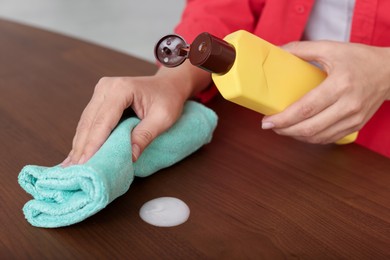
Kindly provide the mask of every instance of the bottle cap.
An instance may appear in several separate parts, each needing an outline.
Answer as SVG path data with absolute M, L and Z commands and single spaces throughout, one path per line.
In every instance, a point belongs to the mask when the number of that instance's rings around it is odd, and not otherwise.
M 165 36 L 158 41 L 156 45 L 154 50 L 156 59 L 160 62 L 167 67 L 175 67 L 183 63 L 188 56 L 188 49 L 189 47 L 183 38 L 179 36 L 174 34 L 170 34 Z
M 212 73 L 220 74 L 224 74 L 229 71 L 233 64 L 235 60 L 236 53 L 234 47 L 227 42 L 210 34 L 205 32 L 198 35 L 190 46 L 189 57 L 190 62 L 194 65 L 208 71 Z
M 188 58 L 193 65 L 212 73 L 221 74 L 228 72 L 234 63 L 236 54 L 234 47 L 229 43 L 206 32 L 204 32 L 197 36 L 191 45 L 188 45 L 183 38 L 178 35 L 172 34 L 165 36 L 158 41 L 155 47 L 155 56 L 157 60 L 167 67 L 175 67 L 183 63 Z

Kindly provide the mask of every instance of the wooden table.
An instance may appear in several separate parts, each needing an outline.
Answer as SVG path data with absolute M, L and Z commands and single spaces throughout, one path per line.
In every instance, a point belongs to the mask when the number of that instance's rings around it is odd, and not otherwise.
M 5 21 L 0 21 L 0 159 L 0 256 L 17 258 L 82 259 L 102 258 L 145 259 L 247 258 L 258 259 L 300 258 L 319 259 L 345 258 L 352 259 L 382 259 L 390 257 L 390 160 L 354 144 L 345 146 L 316 146 L 302 143 L 260 129 L 260 115 L 218 98 L 210 104 L 220 117 L 213 141 L 186 159 L 147 178 L 135 180 L 129 191 L 102 211 L 79 224 L 64 228 L 46 229 L 32 227 L 24 218 L 21 208 L 31 197 L 18 186 L 17 177 L 20 170 L 26 163 L 51 166 L 62 161 L 70 149 L 72 139 L 79 116 L 91 95 L 95 84 L 101 76 L 128 75 L 151 75 L 156 69 L 153 64 L 98 46 L 60 35 Z M 180 226 L 168 228 L 154 227 L 142 221 L 137 212 L 147 200 L 163 196 L 173 196 L 181 199 L 189 205 L 191 212 L 189 220 Z

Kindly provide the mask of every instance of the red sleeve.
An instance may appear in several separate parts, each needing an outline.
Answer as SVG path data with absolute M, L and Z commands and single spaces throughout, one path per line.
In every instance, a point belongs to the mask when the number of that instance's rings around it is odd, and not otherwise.
M 357 143 L 365 147 L 383 155 L 390 158 L 390 101 L 385 101 L 380 108 L 374 115 L 359 132 L 356 142 Z
M 196 36 L 203 32 L 207 32 L 221 38 L 234 31 L 241 29 L 253 32 L 258 17 L 259 9 L 262 5 L 263 0 L 187 0 L 187 4 L 183 12 L 180 23 L 175 28 L 175 33 L 183 37 L 187 43 L 192 43 L 192 42 Z M 197 98 L 204 103 L 208 102 L 211 98 L 217 94 L 218 92 L 214 85 L 202 92 L 198 94 Z

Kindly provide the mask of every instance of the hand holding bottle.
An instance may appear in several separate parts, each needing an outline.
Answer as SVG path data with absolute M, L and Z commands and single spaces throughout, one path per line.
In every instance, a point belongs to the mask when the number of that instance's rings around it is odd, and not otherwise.
M 322 144 L 335 142 L 344 136 L 361 129 L 363 125 L 367 122 L 385 100 L 390 98 L 390 68 L 389 64 L 390 56 L 390 48 L 372 47 L 367 45 L 326 41 L 316 42 L 295 42 L 285 45 L 284 49 L 305 60 L 319 64 L 327 72 L 328 76 L 319 86 L 309 92 L 282 112 L 264 118 L 262 122 L 263 129 L 272 129 L 279 134 L 289 136 L 305 142 Z

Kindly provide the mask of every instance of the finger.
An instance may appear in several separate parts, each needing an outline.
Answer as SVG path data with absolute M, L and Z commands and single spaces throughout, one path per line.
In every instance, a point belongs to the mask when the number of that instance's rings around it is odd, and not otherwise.
M 91 127 L 95 119 L 96 113 L 98 112 L 101 105 L 104 99 L 95 94 L 94 94 L 84 110 L 81 116 L 77 126 L 75 135 L 72 142 L 72 149 L 68 156 L 62 164 L 66 166 L 77 163 L 80 158 L 80 151 L 83 146 L 88 135 Z
M 160 134 L 168 129 L 173 124 L 176 119 L 171 116 L 163 117 L 157 113 L 151 113 L 143 119 L 133 130 L 131 134 L 132 152 L 132 160 L 135 162 L 139 158 L 141 154 L 152 141 Z
M 357 113 L 350 113 L 344 108 L 343 110 L 341 105 L 334 105 L 316 116 L 294 126 L 284 129 L 279 129 L 275 130 L 278 134 L 292 136 L 299 140 L 311 143 L 322 144 L 335 142 L 351 132 L 355 131 L 363 125 Z M 342 110 L 347 111 L 343 114 L 339 114 Z
M 308 119 L 316 115 L 328 107 L 333 105 L 337 100 L 337 95 L 334 95 L 334 90 L 330 87 L 333 81 L 330 77 L 316 88 L 310 91 L 306 94 L 300 99 L 288 107 L 283 111 L 277 114 L 269 116 L 265 116 L 262 121 L 262 129 L 268 129 L 272 128 L 277 129 L 282 128 L 288 128 Z
M 70 166 L 71 162 L 71 158 L 73 151 L 72 149 L 66 158 L 62 163 L 59 164 L 63 167 L 65 167 Z
M 87 136 L 85 136 L 83 142 L 80 142 L 81 147 L 77 150 L 78 156 L 74 156 L 74 160 L 80 159 L 76 162 L 79 164 L 83 164 L 94 155 L 103 144 L 108 137 L 119 121 L 121 117 L 123 111 L 126 107 L 122 104 L 118 103 L 116 99 L 109 97 L 108 96 L 106 100 L 100 107 L 90 128 Z
M 351 138 L 351 137 L 348 136 L 350 135 L 357 132 L 358 130 L 358 128 L 356 127 L 352 127 L 350 128 L 338 131 L 336 131 L 334 135 L 329 138 L 329 143 L 336 143 L 342 140 L 347 137 L 349 138 L 347 140 Z M 342 144 L 346 144 L 345 141 L 344 143 L 340 143 Z M 356 141 L 354 140 L 353 140 L 351 141 Z M 346 142 L 349 143 L 349 142 L 350 141 Z
M 358 131 L 359 127 L 355 127 L 345 128 L 344 123 L 338 123 L 333 126 L 329 128 L 328 128 L 314 136 L 309 139 L 306 137 L 299 136 L 297 137 L 293 137 L 293 138 L 298 140 L 304 142 L 315 144 L 322 144 L 335 143 L 341 140 L 345 137 L 357 131 Z

